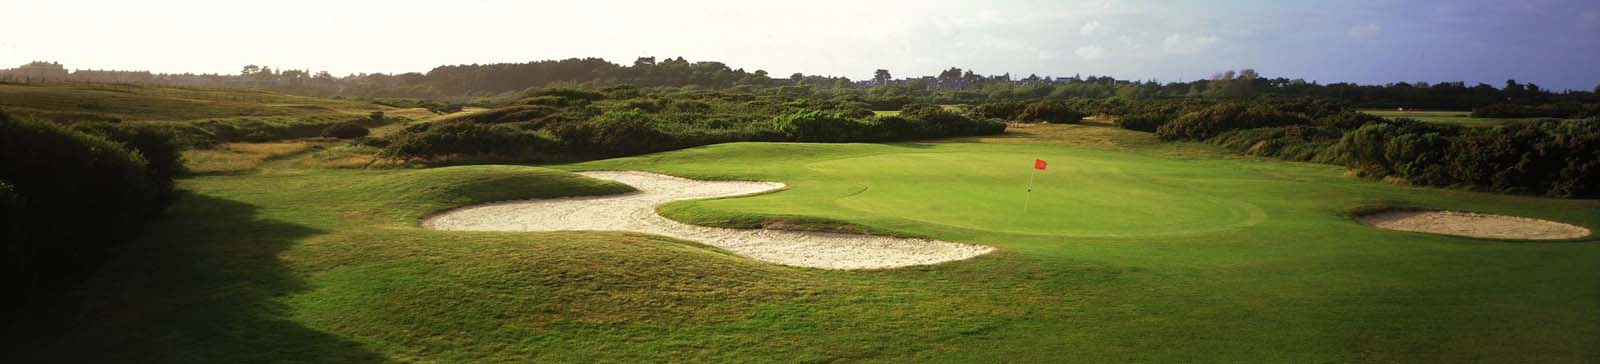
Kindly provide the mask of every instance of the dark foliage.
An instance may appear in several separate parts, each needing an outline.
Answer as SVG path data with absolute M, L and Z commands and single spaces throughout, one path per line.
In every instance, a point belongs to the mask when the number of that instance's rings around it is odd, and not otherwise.
M 170 199 L 170 176 L 152 169 L 149 162 L 135 149 L 104 137 L 50 123 L 16 119 L 0 112 L 0 179 L 6 186 L 0 188 L 0 225 L 5 238 L 0 244 L 6 258 L 0 264 L 4 284 L 24 298 L 0 302 L 8 310 L 27 303 L 28 297 L 67 285 L 102 261 L 106 253 L 164 210 Z M 131 140 L 139 140 L 141 134 L 133 133 Z
M 75 129 L 119 143 L 139 153 L 146 160 L 149 173 L 148 179 L 157 187 L 162 201 L 168 201 L 175 197 L 173 179 L 186 173 L 180 148 L 174 141 L 174 136 L 164 129 L 135 126 L 117 123 L 79 123 L 74 125 Z
M 992 102 L 980 104 L 970 109 L 969 112 L 974 118 L 983 119 L 1016 120 L 1027 106 L 1027 103 L 1012 101 L 1002 101 L 1000 102 Z
M 1081 123 L 1083 117 L 1088 116 L 1084 113 L 1076 110 L 1066 103 L 1061 101 L 1053 100 L 1043 100 L 1029 104 L 1017 115 L 1016 120 L 1024 122 L 1043 122 L 1061 124 L 1074 124 Z
M 1175 118 L 1173 116 L 1161 114 L 1136 114 L 1132 115 L 1126 115 L 1116 119 L 1116 124 L 1120 127 L 1125 129 L 1149 132 L 1154 132 L 1161 126 Z
M 383 151 L 383 155 L 403 159 L 423 159 L 446 156 L 490 156 L 520 159 L 532 159 L 555 151 L 555 143 L 531 131 L 507 125 L 495 125 L 456 121 L 420 125 L 392 135 Z
M 1343 130 L 1351 130 L 1356 129 L 1368 124 L 1390 122 L 1388 119 L 1375 115 L 1359 112 L 1344 112 L 1336 114 L 1321 117 L 1314 120 L 1313 125 L 1320 127 L 1328 127 Z
M 1228 131 L 1266 127 L 1310 124 L 1310 120 L 1303 114 L 1285 112 L 1268 105 L 1252 105 L 1241 103 L 1225 103 L 1185 114 L 1161 126 L 1156 130 L 1156 134 L 1164 140 L 1204 140 Z
M 867 125 L 837 113 L 817 111 L 800 111 L 791 114 L 775 117 L 773 122 L 777 131 L 792 138 L 797 141 L 812 142 L 843 142 L 863 140 L 866 135 Z
M 369 129 L 356 123 L 342 123 L 328 126 L 323 132 L 321 136 L 342 139 L 354 139 L 368 136 L 371 133 Z
M 672 149 L 677 143 L 671 137 L 651 127 L 655 120 L 645 114 L 631 110 L 603 114 L 592 122 L 593 128 L 591 143 L 592 150 L 605 155 L 631 155 Z

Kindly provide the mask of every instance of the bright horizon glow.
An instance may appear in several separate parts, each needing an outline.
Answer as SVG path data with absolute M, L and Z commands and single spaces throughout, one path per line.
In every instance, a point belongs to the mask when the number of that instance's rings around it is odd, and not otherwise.
M 36 60 L 61 62 L 69 69 L 106 69 L 235 74 L 246 64 L 347 74 L 425 72 L 439 65 L 499 63 L 591 57 L 626 65 L 638 56 L 683 57 L 693 61 L 717 61 L 750 71 L 762 69 L 779 78 L 796 72 L 866 79 L 878 68 L 887 68 L 897 77 L 932 75 L 953 66 L 984 74 L 1109 75 L 1123 79 L 1194 80 L 1228 69 L 1254 68 L 1265 76 L 1362 83 L 1467 81 L 1501 85 L 1508 77 L 1554 89 L 1590 90 L 1599 82 L 1600 4 L 1589 1 L 1402 1 L 1380 0 L 1282 2 L 1258 0 L 1196 3 L 1184 1 L 1000 1 L 968 2 L 888 1 L 813 1 L 802 4 L 729 1 L 622 1 L 564 2 L 468 1 L 286 1 L 260 2 L 175 0 L 140 1 L 0 0 L 0 69 Z

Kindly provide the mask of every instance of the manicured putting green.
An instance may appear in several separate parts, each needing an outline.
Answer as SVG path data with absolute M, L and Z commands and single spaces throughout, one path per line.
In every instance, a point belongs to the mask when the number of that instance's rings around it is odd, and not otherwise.
M 863 192 L 835 199 L 833 204 L 869 215 L 892 216 L 934 224 L 1009 233 L 1072 236 L 1144 236 L 1202 232 L 1246 226 L 1259 222 L 1263 215 L 1260 209 L 1248 203 L 1210 194 L 1195 187 L 1214 185 L 1209 181 L 1173 173 L 1189 169 L 1179 163 L 1153 163 L 1130 169 L 1126 161 L 1099 155 L 1076 155 L 1061 153 L 1042 153 L 1037 156 L 1052 162 L 1052 168 L 1037 172 L 1031 168 L 1032 157 L 1025 151 L 999 152 L 957 151 L 941 153 L 886 154 L 809 163 L 805 169 L 859 186 Z M 1031 196 L 1027 189 L 1030 174 L 1034 180 Z

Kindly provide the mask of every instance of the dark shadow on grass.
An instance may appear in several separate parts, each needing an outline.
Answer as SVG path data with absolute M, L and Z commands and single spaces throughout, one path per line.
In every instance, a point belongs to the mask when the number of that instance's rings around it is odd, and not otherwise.
M 290 311 L 278 298 L 308 289 L 305 281 L 285 267 L 277 256 L 299 239 L 321 233 L 309 227 L 259 218 L 258 207 L 236 201 L 190 193 L 184 195 L 146 235 L 126 245 L 124 251 L 78 289 L 55 300 L 53 304 L 13 328 L 0 363 L 83 362 L 106 363 L 246 363 L 269 362 L 292 363 L 356 363 L 384 361 L 383 357 L 352 341 L 290 321 Z
M 927 149 L 932 148 L 937 145 L 933 143 L 917 142 L 896 142 L 885 144 L 894 147 L 908 148 L 915 149 Z

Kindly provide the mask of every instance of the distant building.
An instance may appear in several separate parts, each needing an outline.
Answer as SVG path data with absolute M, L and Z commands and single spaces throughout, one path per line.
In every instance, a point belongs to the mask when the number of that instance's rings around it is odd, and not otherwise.
M 14 69 L 0 70 L 0 74 L 4 79 L 24 81 L 65 80 L 69 74 L 61 64 L 53 62 L 46 62 L 34 61 Z

